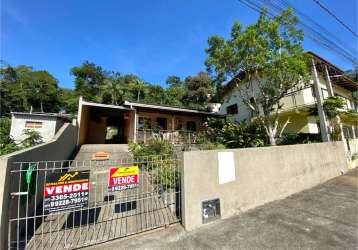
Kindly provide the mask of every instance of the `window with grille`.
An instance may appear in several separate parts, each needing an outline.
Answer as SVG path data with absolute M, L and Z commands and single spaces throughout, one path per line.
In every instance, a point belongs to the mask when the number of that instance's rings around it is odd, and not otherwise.
M 27 128 L 42 128 L 42 122 L 28 121 L 26 121 L 25 126 Z

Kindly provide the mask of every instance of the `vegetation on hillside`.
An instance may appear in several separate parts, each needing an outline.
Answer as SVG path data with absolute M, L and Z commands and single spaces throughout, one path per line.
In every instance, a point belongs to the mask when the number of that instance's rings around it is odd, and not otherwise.
M 91 62 L 86 61 L 79 66 L 76 66 L 70 69 L 70 74 L 74 76 L 74 89 L 59 88 L 57 79 L 48 72 L 44 70 L 34 70 L 31 66 L 22 65 L 14 67 L 10 65 L 3 65 L 0 69 L 0 117 L 8 116 L 11 111 L 55 112 L 64 111 L 68 113 L 75 113 L 77 109 L 79 96 L 83 96 L 85 100 L 109 104 L 119 105 L 124 100 L 156 104 L 183 107 L 202 109 L 206 109 L 207 104 L 215 95 L 214 83 L 208 74 L 204 72 L 200 72 L 195 76 L 189 76 L 185 79 L 181 79 L 176 76 L 169 76 L 167 80 L 167 87 L 163 88 L 162 86 L 149 83 L 132 74 L 122 74 L 118 72 L 104 70 L 102 67 Z

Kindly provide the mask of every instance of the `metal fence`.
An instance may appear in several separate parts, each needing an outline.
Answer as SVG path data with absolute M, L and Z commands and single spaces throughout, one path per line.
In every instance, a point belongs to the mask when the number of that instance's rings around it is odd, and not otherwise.
M 138 129 L 136 132 L 136 140 L 139 142 L 144 142 L 144 143 L 153 139 L 167 140 L 168 141 L 174 144 L 195 144 L 197 143 L 198 135 L 197 133 L 192 131 L 178 130 L 162 130 L 142 129 Z
M 75 248 L 99 243 L 153 229 L 181 221 L 180 186 L 180 179 L 179 160 L 173 156 L 154 156 L 137 159 L 131 158 L 117 160 L 95 161 L 63 161 L 41 162 L 24 162 L 16 163 L 10 174 L 11 191 L 8 243 L 8 249 L 52 249 Z

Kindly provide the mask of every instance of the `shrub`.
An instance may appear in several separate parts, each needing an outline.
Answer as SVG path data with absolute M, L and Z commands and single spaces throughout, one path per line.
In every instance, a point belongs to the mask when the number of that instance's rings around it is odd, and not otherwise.
M 173 188 L 177 187 L 180 180 L 180 174 L 178 170 L 178 162 L 175 157 L 174 150 L 174 146 L 169 141 L 157 139 L 153 139 L 145 143 L 129 143 L 129 149 L 132 153 L 139 166 L 143 169 L 150 172 L 154 183 L 158 184 L 164 190 L 169 188 Z
M 0 118 L 0 155 L 3 155 L 11 153 L 20 149 L 15 143 L 11 137 L 10 136 L 11 121 L 9 118 L 5 117 L 4 118 Z
M 169 155 L 173 155 L 174 153 L 174 148 L 173 144 L 166 140 L 155 139 L 151 140 L 150 140 L 146 143 L 142 142 L 136 143 L 130 143 L 129 145 L 129 149 L 135 158 L 147 156 L 156 156 Z
M 234 148 L 257 147 L 266 145 L 267 138 L 263 126 L 256 122 L 249 124 L 245 121 L 240 123 L 228 121 L 224 121 L 223 119 L 216 119 L 210 118 L 206 124 L 206 130 L 203 135 L 209 141 L 215 145 L 219 146 L 222 145 L 228 148 Z
M 42 139 L 42 137 L 38 131 L 30 129 L 25 129 L 23 133 L 26 137 L 21 143 L 21 145 L 25 148 L 34 146 L 39 144 L 43 142 Z

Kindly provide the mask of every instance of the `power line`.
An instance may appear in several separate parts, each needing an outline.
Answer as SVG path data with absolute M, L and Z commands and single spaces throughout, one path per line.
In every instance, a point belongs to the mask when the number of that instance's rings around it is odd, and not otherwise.
M 356 33 L 346 24 L 336 15 L 326 7 L 318 0 L 312 0 L 318 5 L 330 15 L 340 23 L 349 31 L 357 37 L 358 37 L 357 33 Z
M 333 41 L 326 36 L 325 37 L 324 33 L 329 34 L 331 33 L 325 29 L 322 30 L 322 26 L 313 21 L 312 18 L 305 16 L 307 15 L 301 15 L 305 18 L 299 18 L 298 24 L 305 32 L 306 36 L 319 45 L 333 51 L 337 54 L 343 57 L 353 63 L 356 63 L 357 61 L 356 57 L 351 54 L 338 44 Z M 255 11 L 260 12 L 263 7 L 269 8 L 267 14 L 273 17 L 278 15 L 280 13 L 286 8 L 289 7 L 288 1 L 282 0 L 278 2 L 274 1 L 266 0 L 239 0 L 239 1 Z M 293 8 L 294 12 L 297 12 L 297 14 L 301 14 L 297 10 Z M 305 22 L 305 19 L 308 19 L 309 23 Z M 312 23 L 316 28 L 316 29 L 312 27 Z

